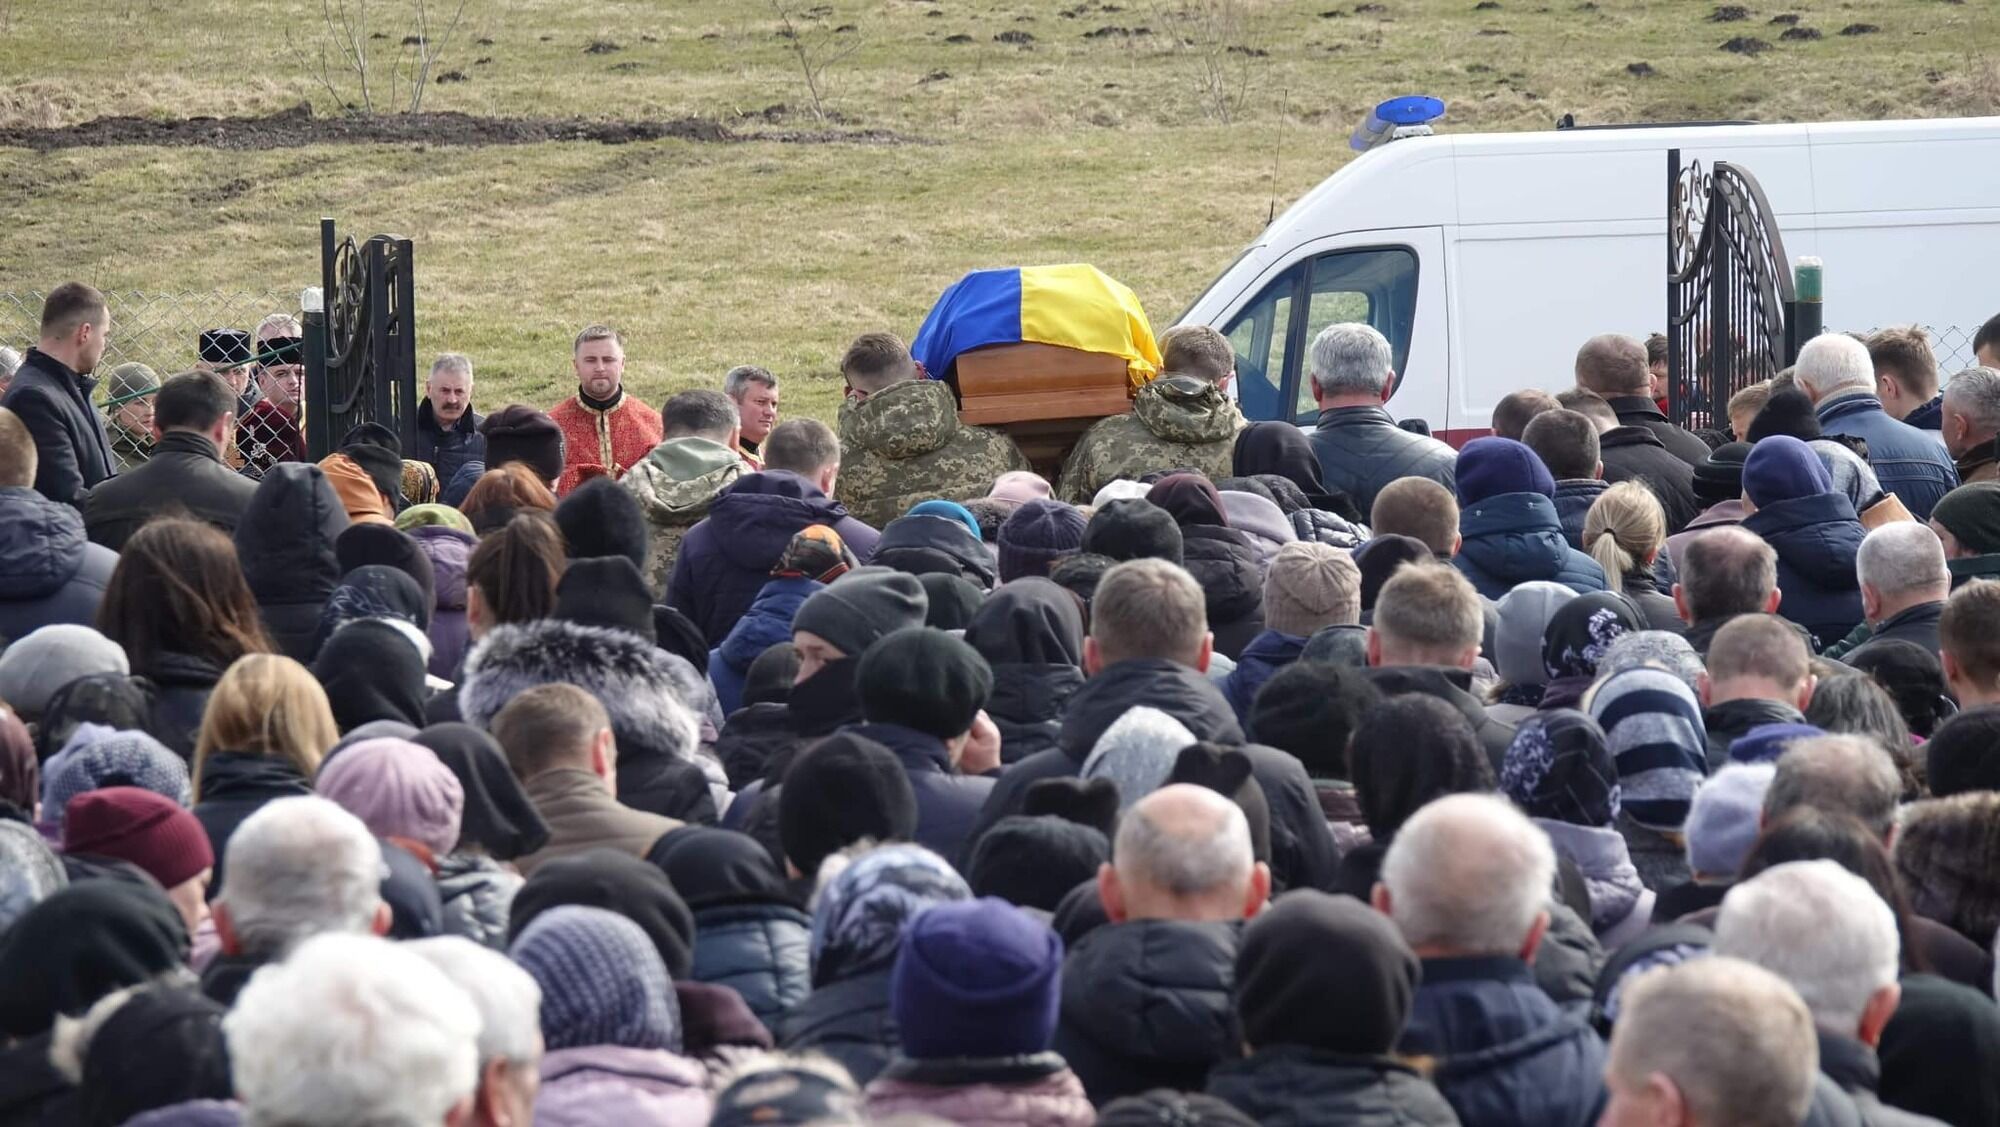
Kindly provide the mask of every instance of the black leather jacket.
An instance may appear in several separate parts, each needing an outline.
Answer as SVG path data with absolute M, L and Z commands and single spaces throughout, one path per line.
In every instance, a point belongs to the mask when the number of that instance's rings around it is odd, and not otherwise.
M 1348 494 L 1362 514 L 1370 513 L 1377 493 L 1390 482 L 1407 475 L 1428 478 L 1450 489 L 1454 488 L 1456 453 L 1444 442 L 1399 428 L 1388 412 L 1380 407 L 1342 407 L 1321 412 L 1311 443 L 1320 460 L 1323 481 L 1328 491 Z

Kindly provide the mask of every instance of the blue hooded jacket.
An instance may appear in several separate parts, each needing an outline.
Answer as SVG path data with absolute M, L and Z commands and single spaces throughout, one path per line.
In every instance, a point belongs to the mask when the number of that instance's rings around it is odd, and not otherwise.
M 1808 629 L 1820 650 L 1844 637 L 1864 618 L 1856 570 L 1856 556 L 1866 534 L 1845 494 L 1827 492 L 1771 502 L 1746 518 L 1741 527 L 1762 537 L 1777 553 L 1776 575 L 1781 597 L 1779 615 Z
M 1460 527 L 1463 542 L 1453 562 L 1484 598 L 1497 600 L 1523 582 L 1540 580 L 1558 582 L 1580 593 L 1606 590 L 1604 571 L 1595 561 L 1570 546 L 1552 499 L 1539 493 L 1501 493 L 1467 505 L 1461 512 Z
M 742 692 L 750 664 L 769 647 L 792 640 L 792 623 L 801 603 L 826 585 L 818 581 L 801 577 L 773 578 L 762 587 L 749 608 L 718 646 L 710 650 L 707 668 L 709 678 L 716 691 L 719 707 L 726 717 L 741 708 Z

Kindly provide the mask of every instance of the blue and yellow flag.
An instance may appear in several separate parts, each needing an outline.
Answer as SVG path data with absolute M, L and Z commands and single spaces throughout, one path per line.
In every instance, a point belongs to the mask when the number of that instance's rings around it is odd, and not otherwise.
M 942 378 L 961 353 L 990 345 L 1033 342 L 1125 357 L 1130 387 L 1134 391 L 1157 376 L 1162 362 L 1148 318 L 1132 290 L 1087 264 L 976 270 L 948 288 L 936 303 L 912 343 L 911 352 L 933 377 Z

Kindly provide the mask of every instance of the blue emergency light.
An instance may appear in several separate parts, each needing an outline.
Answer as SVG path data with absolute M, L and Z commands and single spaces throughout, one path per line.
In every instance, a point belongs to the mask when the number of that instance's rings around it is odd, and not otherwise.
M 1446 107 L 1441 99 L 1423 95 L 1406 95 L 1387 100 L 1374 107 L 1350 137 L 1350 147 L 1358 152 L 1365 152 L 1390 140 L 1430 135 L 1429 123 L 1444 116 Z

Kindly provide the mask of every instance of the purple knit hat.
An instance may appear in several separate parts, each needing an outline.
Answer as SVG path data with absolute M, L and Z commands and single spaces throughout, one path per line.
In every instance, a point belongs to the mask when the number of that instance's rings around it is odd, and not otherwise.
M 464 801 L 463 786 L 453 772 L 427 747 L 402 739 L 379 738 L 353 744 L 325 763 L 315 783 L 316 793 L 353 813 L 378 837 L 403 837 L 423 844 L 438 858 L 455 850 L 460 833 Z

